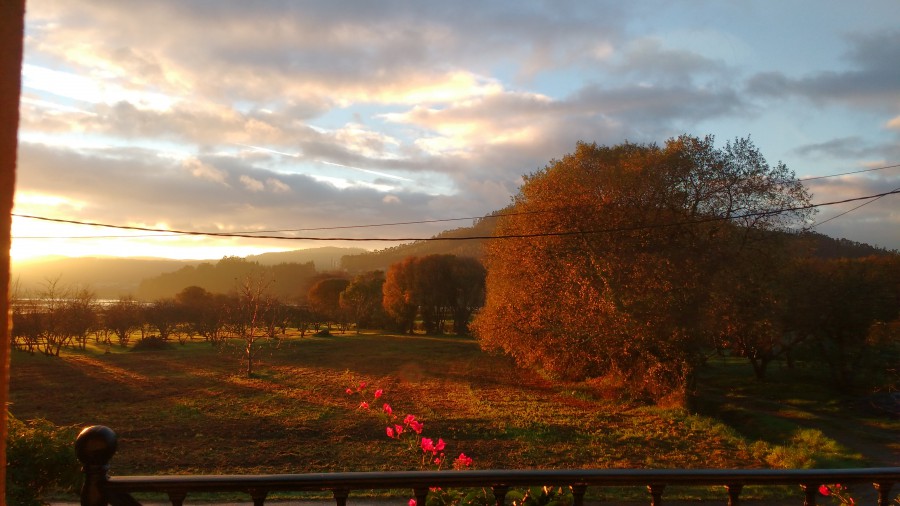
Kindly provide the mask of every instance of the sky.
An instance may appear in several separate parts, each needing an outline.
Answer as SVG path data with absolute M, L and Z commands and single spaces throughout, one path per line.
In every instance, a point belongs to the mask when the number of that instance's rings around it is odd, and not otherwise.
M 288 236 L 293 240 L 191 236 L 61 223 L 14 216 L 12 259 L 22 260 L 43 255 L 156 257 L 208 259 L 323 246 L 390 247 L 399 241 L 318 241 L 298 238 L 404 239 L 429 237 L 443 230 L 472 225 L 472 219 L 507 206 L 526 175 L 573 151 L 578 140 L 614 146 L 625 141 L 661 144 L 678 134 L 714 135 L 717 143 L 749 136 L 771 164 L 782 161 L 801 178 L 849 174 L 806 181 L 815 202 L 830 202 L 900 189 L 900 162 L 900 12 L 895 1 L 554 1 L 354 2 L 340 1 L 28 0 L 15 215 L 153 229 Z M 890 195 L 829 221 L 865 201 L 819 208 L 817 232 L 894 249 L 900 248 L 900 195 Z

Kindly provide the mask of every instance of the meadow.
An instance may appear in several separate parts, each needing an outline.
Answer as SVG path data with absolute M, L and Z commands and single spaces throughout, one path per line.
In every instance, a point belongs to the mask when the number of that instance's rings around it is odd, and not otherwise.
M 119 449 L 112 462 L 112 474 L 277 473 L 419 469 L 421 452 L 387 436 L 382 404 L 387 402 L 401 418 L 411 413 L 424 423 L 423 437 L 445 440 L 449 459 L 465 452 L 479 469 L 576 468 L 725 468 L 898 465 L 900 422 L 866 411 L 824 391 L 815 378 L 796 378 L 790 388 L 735 380 L 745 366 L 732 361 L 712 362 L 695 403 L 698 411 L 623 403 L 600 383 L 557 383 L 534 371 L 517 368 L 508 358 L 484 353 L 470 337 L 351 333 L 324 337 L 288 338 L 264 343 L 253 377 L 245 377 L 236 342 L 216 348 L 204 341 L 147 350 L 90 347 L 86 351 L 66 350 L 59 358 L 13 351 L 11 373 L 11 412 L 20 419 L 43 418 L 74 429 L 95 424 L 107 425 L 119 433 Z M 374 390 L 384 390 L 376 402 Z

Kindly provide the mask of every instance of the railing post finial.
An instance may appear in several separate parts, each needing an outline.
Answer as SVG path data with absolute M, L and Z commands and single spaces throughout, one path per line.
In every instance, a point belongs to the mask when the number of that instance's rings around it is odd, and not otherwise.
M 117 437 L 114 431 L 107 427 L 98 425 L 84 428 L 76 439 L 75 444 L 76 456 L 81 463 L 85 479 L 81 493 L 81 506 L 107 506 L 108 498 L 105 487 L 108 477 L 109 463 L 117 448 Z

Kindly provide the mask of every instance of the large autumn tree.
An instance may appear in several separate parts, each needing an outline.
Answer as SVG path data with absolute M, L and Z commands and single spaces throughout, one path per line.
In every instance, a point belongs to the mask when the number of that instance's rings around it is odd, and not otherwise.
M 573 153 L 526 177 L 510 208 L 499 216 L 495 238 L 486 246 L 487 300 L 472 325 L 484 348 L 505 351 L 522 364 L 537 366 L 564 378 L 612 377 L 637 397 L 658 399 L 683 390 L 704 353 L 718 340 L 744 332 L 732 326 L 746 319 L 709 318 L 710 309 L 722 310 L 739 305 L 738 301 L 721 302 L 720 294 L 729 290 L 729 274 L 758 272 L 778 249 L 776 230 L 786 229 L 808 218 L 809 194 L 782 163 L 771 167 L 749 139 L 738 139 L 718 149 L 712 137 L 680 136 L 663 145 L 626 143 L 610 147 L 580 142 Z

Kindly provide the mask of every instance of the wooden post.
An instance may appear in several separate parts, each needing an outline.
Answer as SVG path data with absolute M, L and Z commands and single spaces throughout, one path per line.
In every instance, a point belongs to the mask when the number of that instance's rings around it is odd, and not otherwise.
M 6 496 L 6 454 L 9 369 L 9 356 L 11 344 L 9 294 L 10 276 L 11 224 L 14 195 L 17 152 L 17 136 L 19 121 L 19 107 L 23 50 L 25 0 L 0 1 L 0 56 L 0 288 L 3 292 L 0 302 L 0 358 L 0 503 Z

